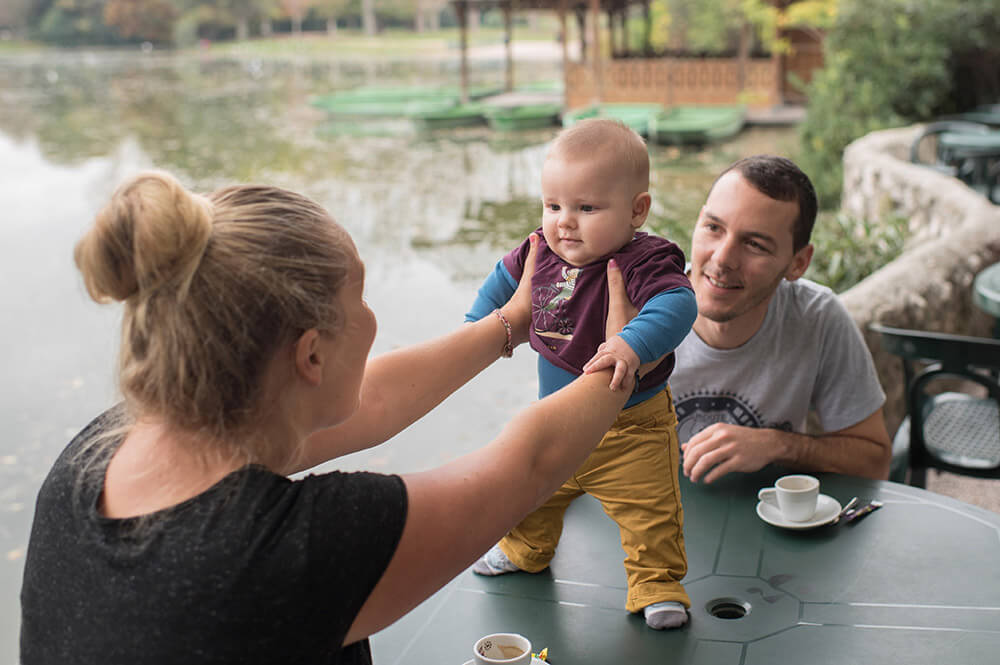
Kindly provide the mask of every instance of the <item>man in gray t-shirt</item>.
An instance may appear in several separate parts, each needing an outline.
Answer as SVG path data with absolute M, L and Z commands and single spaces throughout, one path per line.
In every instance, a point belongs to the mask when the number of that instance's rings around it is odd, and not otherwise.
M 807 176 L 790 160 L 769 156 L 755 156 L 738 161 L 717 178 L 699 215 L 692 239 L 690 279 L 696 295 L 699 313 L 691 332 L 676 350 L 676 367 L 670 381 L 678 415 L 684 474 L 692 480 L 710 482 L 732 471 L 751 472 L 773 463 L 805 471 L 829 471 L 876 478 L 887 478 L 892 448 L 882 415 L 883 394 L 869 352 L 853 320 L 830 289 L 801 278 L 814 253 L 809 240 L 817 209 L 816 196 Z M 823 434 L 805 435 L 808 412 L 816 411 Z

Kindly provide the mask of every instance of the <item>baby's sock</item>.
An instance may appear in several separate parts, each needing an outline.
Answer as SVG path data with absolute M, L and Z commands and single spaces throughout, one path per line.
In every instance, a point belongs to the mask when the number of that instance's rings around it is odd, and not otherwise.
M 472 570 L 479 575 L 492 576 L 520 571 L 521 569 L 511 562 L 498 545 L 495 545 L 473 565 Z
M 687 622 L 688 616 L 684 605 L 678 602 L 669 601 L 665 602 L 655 603 L 645 607 L 643 611 L 647 625 L 652 628 L 659 630 L 672 628 L 676 628 L 683 625 Z

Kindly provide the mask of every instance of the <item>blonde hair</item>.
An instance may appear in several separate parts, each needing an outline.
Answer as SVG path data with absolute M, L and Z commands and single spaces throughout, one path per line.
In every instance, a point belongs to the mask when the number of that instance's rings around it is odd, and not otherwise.
M 253 425 L 261 407 L 263 371 L 280 346 L 311 328 L 334 332 L 341 317 L 334 300 L 356 255 L 347 235 L 321 206 L 301 195 L 275 187 L 247 185 L 224 188 L 204 197 L 190 192 L 168 173 L 143 173 L 122 184 L 76 247 L 74 257 L 90 296 L 99 303 L 121 300 L 124 304 L 118 382 L 132 418 L 153 415 L 175 427 L 239 445 L 264 446 L 266 442 L 240 444 L 237 435 Z M 269 458 L 275 451 L 242 450 L 250 458 Z
M 590 118 L 579 122 L 561 131 L 551 145 L 548 155 L 561 157 L 567 159 L 585 159 L 604 158 L 613 160 L 621 165 L 623 175 L 631 179 L 641 191 L 647 191 L 649 187 L 650 162 L 645 142 L 636 132 L 620 121 L 608 118 Z

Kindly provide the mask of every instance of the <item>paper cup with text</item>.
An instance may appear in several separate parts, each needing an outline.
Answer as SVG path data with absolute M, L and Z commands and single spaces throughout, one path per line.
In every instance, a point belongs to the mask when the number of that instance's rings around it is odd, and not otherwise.
M 816 512 L 819 492 L 819 480 L 812 476 L 799 474 L 783 476 L 776 481 L 774 487 L 760 489 L 758 493 L 758 500 L 776 506 L 784 518 L 793 522 L 805 522 L 813 518 Z
M 531 644 L 529 640 L 521 635 L 513 633 L 495 633 L 483 637 L 477 640 L 473 648 L 474 662 L 478 665 L 531 665 Z

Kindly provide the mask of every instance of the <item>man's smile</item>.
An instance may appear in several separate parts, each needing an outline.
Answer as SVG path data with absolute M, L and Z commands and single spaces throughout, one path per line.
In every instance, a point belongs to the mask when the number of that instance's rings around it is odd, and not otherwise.
M 708 280 L 710 284 L 718 288 L 729 290 L 739 289 L 742 288 L 739 284 L 731 284 L 721 280 L 714 278 L 706 273 L 704 277 Z

